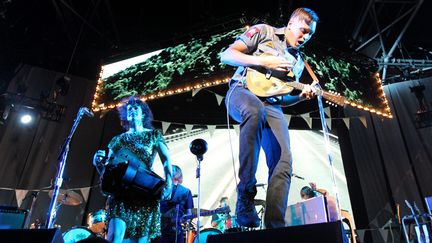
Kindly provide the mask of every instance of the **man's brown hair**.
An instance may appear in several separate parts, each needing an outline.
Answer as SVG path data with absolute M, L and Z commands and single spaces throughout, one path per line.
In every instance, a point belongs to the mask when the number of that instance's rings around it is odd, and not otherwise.
M 294 10 L 290 17 L 290 21 L 295 18 L 300 19 L 298 20 L 303 20 L 308 24 L 309 24 L 313 21 L 318 22 L 319 20 L 319 18 L 317 14 L 312 10 L 308 8 L 298 8 Z

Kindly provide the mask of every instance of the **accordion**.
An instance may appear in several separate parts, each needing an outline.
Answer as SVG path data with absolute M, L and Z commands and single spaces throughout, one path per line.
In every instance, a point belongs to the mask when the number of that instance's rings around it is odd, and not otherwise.
M 162 191 L 166 184 L 165 180 L 153 171 L 140 167 L 139 164 L 130 162 L 126 162 L 113 165 L 107 165 L 101 177 L 101 190 L 104 194 L 113 196 L 116 198 L 120 198 L 133 200 L 146 199 L 150 198 L 153 199 L 160 199 Z

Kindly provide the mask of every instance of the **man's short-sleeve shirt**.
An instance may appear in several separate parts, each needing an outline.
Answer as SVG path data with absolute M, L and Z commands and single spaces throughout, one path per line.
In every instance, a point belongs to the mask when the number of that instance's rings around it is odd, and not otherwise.
M 250 54 L 256 56 L 262 55 L 263 53 L 272 55 L 285 57 L 286 59 L 295 64 L 292 70 L 294 74 L 296 80 L 300 80 L 299 79 L 304 68 L 304 63 L 301 57 L 299 52 L 294 50 L 288 46 L 285 40 L 285 28 L 276 28 L 266 24 L 261 24 L 252 26 L 244 33 L 237 37 L 237 40 L 244 42 L 248 49 L 247 54 Z M 234 80 L 239 80 L 244 81 L 243 78 L 245 75 L 245 67 L 239 66 L 236 71 L 232 78 Z

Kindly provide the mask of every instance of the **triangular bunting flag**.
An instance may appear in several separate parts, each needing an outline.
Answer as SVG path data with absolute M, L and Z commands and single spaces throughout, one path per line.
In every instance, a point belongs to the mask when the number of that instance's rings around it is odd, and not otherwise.
M 240 126 L 238 125 L 233 125 L 235 131 L 238 136 L 240 135 Z
M 329 118 L 325 118 L 326 123 L 329 129 L 330 131 L 331 129 L 331 120 L 333 119 Z
M 89 195 L 90 187 L 83 187 L 85 188 L 80 188 L 80 190 L 82 194 L 84 201 L 84 202 L 88 203 L 87 202 Z
M 388 230 L 386 229 L 379 229 L 379 231 L 383 240 L 383 242 L 387 242 L 388 234 Z
M 363 117 L 359 117 L 360 120 L 365 128 L 367 128 L 367 124 L 366 117 L 362 116 Z
M 344 118 L 342 119 L 346 126 L 349 131 L 350 127 L 350 118 Z
M 23 190 L 17 189 L 16 188 L 15 193 L 17 204 L 18 209 L 21 206 L 22 202 L 26 195 L 28 191 L 29 190 Z
M 212 137 L 216 128 L 216 125 L 208 125 L 207 128 L 210 134 L 210 137 Z
M 192 92 L 192 97 L 193 97 L 203 88 L 196 88 L 198 89 L 193 89 Z
M 324 111 L 327 116 L 331 118 L 331 114 L 330 107 L 326 107 L 325 109 L 324 107 Z
M 171 123 L 170 122 L 166 122 L 162 121 L 161 124 L 162 122 L 162 133 L 165 134 Z
M 288 126 L 289 128 L 290 121 L 292 116 L 288 114 L 285 114 L 285 118 L 287 121 Z
M 306 114 L 302 114 L 301 117 L 305 120 L 311 130 L 312 126 L 312 119 L 308 113 Z
M 218 105 L 220 106 L 222 101 L 224 97 L 224 96 L 219 95 L 215 93 L 215 94 L 217 101 Z
M 185 124 L 185 126 L 187 134 L 189 134 L 191 131 L 193 127 L 193 125 L 187 124 Z

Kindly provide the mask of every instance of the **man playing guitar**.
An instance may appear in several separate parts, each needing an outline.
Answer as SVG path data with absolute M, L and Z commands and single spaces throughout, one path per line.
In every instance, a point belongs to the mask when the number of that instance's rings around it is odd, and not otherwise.
M 256 194 L 256 173 L 260 149 L 264 149 L 269 170 L 269 181 L 266 201 L 267 206 L 264 223 L 267 228 L 285 227 L 284 219 L 292 173 L 292 158 L 289 141 L 288 125 L 281 108 L 281 106 L 294 104 L 304 99 L 310 99 L 314 96 L 312 85 L 304 85 L 300 95 L 294 96 L 289 94 L 279 97 L 260 98 L 248 89 L 245 80 L 248 68 L 261 68 L 267 70 L 269 75 L 276 73 L 282 73 L 288 78 L 298 81 L 304 67 L 304 63 L 298 50 L 315 34 L 318 17 L 314 11 L 306 8 L 299 8 L 293 12 L 288 23 L 285 28 L 276 28 L 265 24 L 253 25 L 221 54 L 221 62 L 238 67 L 230 83 L 230 88 L 227 93 L 225 101 L 229 115 L 240 124 L 240 159 L 238 193 L 236 207 L 237 221 L 239 225 L 247 227 L 259 227 L 260 221 L 253 202 Z

